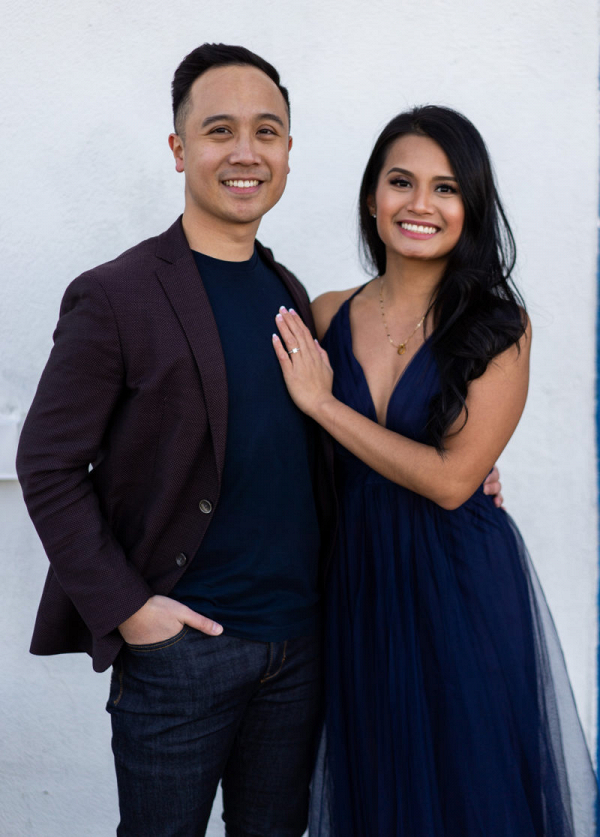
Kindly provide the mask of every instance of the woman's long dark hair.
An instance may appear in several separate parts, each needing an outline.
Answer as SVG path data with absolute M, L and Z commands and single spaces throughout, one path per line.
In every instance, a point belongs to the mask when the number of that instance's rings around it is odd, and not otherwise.
M 496 189 L 488 152 L 479 132 L 464 116 L 449 108 L 437 106 L 421 106 L 400 114 L 389 122 L 377 139 L 363 176 L 359 200 L 359 217 L 361 248 L 368 265 L 376 267 L 380 276 L 386 271 L 386 249 L 377 232 L 376 222 L 369 209 L 368 200 L 374 196 L 381 171 L 391 145 L 403 135 L 419 135 L 431 137 L 445 153 L 457 179 L 464 206 L 464 223 L 460 238 L 452 251 L 432 304 L 434 329 L 431 345 L 440 373 L 440 393 L 431 400 L 428 428 L 432 444 L 441 452 L 450 427 L 464 409 L 468 383 L 482 375 L 494 357 L 519 341 L 525 332 L 526 317 L 521 297 L 510 279 L 516 256 L 515 242 Z

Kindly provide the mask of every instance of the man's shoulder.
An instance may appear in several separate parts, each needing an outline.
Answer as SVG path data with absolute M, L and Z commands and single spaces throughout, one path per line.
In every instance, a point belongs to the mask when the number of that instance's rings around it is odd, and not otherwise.
M 293 272 L 284 265 L 275 259 L 272 249 L 267 247 L 257 240 L 256 245 L 260 255 L 269 265 L 277 271 L 284 274 L 288 279 L 306 294 L 306 290 L 304 286 Z
M 85 271 L 70 284 L 80 285 L 89 282 L 101 284 L 104 288 L 109 288 L 115 284 L 120 285 L 128 281 L 142 281 L 150 274 L 154 273 L 160 263 L 174 262 L 189 249 L 179 219 L 169 229 L 162 233 L 148 238 L 129 248 L 112 259 Z

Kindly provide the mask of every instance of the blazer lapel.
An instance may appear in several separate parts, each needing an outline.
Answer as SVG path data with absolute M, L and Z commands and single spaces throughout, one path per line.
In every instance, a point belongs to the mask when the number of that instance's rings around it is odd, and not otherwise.
M 215 450 L 218 472 L 222 475 L 224 463 L 227 428 L 228 402 L 226 368 L 218 330 L 207 295 L 201 280 L 179 218 L 173 226 L 158 238 L 156 254 L 163 263 L 157 269 L 157 276 L 178 318 L 188 341 L 199 371 Z

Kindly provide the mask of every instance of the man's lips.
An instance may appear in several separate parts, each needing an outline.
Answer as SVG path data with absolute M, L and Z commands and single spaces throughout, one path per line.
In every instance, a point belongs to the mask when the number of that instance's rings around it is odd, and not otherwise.
M 421 222 L 406 221 L 402 221 L 397 223 L 402 233 L 408 237 L 420 239 L 426 239 L 432 237 L 441 229 L 434 225 Z

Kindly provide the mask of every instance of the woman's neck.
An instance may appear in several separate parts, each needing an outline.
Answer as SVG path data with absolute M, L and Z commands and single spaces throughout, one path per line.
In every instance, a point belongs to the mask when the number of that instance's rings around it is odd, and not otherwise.
M 401 260 L 388 258 L 386 269 L 383 279 L 386 297 L 390 308 L 400 304 L 404 310 L 408 309 L 423 313 L 429 306 L 434 296 L 446 266 L 446 262 L 419 260 Z

